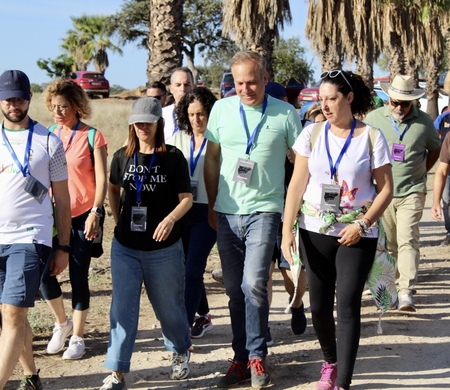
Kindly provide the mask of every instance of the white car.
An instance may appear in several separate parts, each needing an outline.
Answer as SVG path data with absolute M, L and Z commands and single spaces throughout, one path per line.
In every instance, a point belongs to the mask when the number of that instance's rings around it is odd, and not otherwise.
M 442 91 L 440 93 L 439 91 L 438 106 L 438 114 L 440 114 L 447 110 L 449 101 L 449 96 Z M 423 96 L 423 97 L 419 99 L 420 107 L 421 111 L 427 112 L 427 108 L 428 102 L 426 95 Z

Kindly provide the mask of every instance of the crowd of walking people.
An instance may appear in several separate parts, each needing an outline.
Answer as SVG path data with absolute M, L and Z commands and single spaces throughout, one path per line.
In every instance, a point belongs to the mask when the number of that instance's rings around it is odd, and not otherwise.
M 56 79 L 44 90 L 44 102 L 56 123 L 48 128 L 27 116 L 32 96 L 29 78 L 20 70 L 9 70 L 0 75 L 0 104 L 3 115 L 0 155 L 0 203 L 7 206 L 0 210 L 0 297 L 2 328 L 0 338 L 0 390 L 4 388 L 18 361 L 24 370 L 20 390 L 39 390 L 43 388 L 32 352 L 32 331 L 26 317 L 39 289 L 56 321 L 45 352 L 62 355 L 63 359 L 81 359 L 85 353 L 85 329 L 90 301 L 88 277 L 94 239 L 99 235 L 107 192 L 115 227 L 111 247 L 112 300 L 109 313 L 110 331 L 104 367 L 112 372 L 104 380 L 100 390 L 126 390 L 125 374 L 129 372 L 137 334 L 142 285 L 159 321 L 165 347 L 171 354 L 170 380 L 183 380 L 189 376 L 192 341 L 213 330 L 212 315 L 203 278 L 211 249 L 217 244 L 232 330 L 230 367 L 218 380 L 217 387 L 226 388 L 250 381 L 253 389 L 273 386 L 267 359 L 271 338 L 269 324 L 272 272 L 278 262 L 289 295 L 292 333 L 302 335 L 307 325 L 303 298 L 308 284 L 312 324 L 324 357 L 315 390 L 349 390 L 359 347 L 361 324 L 361 297 L 376 254 L 382 219 L 389 252 L 396 260 L 398 300 L 390 306 L 413 314 L 417 309 L 414 300 L 419 264 L 419 224 L 425 204 L 427 173 L 440 158 L 434 184 L 432 216 L 439 221 L 444 213 L 448 235 L 442 245 L 450 244 L 449 201 L 450 140 L 443 132 L 448 126 L 447 113 L 434 122 L 413 104 L 423 93 L 410 76 L 398 75 L 384 88 L 390 100 L 378 109 L 364 79 L 351 71 L 329 70 L 320 75 L 319 104 L 313 105 L 302 122 L 295 108 L 286 101 L 282 85 L 269 81 L 264 57 L 251 51 L 239 51 L 230 62 L 237 95 L 218 100 L 207 87 L 196 87 L 190 69 L 182 67 L 173 70 L 168 88 L 161 82 L 149 84 L 146 95 L 132 104 L 126 143 L 113 156 L 107 177 L 107 141 L 102 132 L 86 123 L 91 114 L 90 100 L 81 87 L 71 81 Z M 68 265 L 72 294 L 72 314 L 66 313 L 57 277 Z M 303 267 L 294 273 L 296 259 L 300 257 Z M 165 105 L 170 91 L 174 103 Z

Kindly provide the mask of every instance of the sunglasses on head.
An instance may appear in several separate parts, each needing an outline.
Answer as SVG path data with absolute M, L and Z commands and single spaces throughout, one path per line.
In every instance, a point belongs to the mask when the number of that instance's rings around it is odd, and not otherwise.
M 391 105 L 394 107 L 401 106 L 403 108 L 407 108 L 411 105 L 411 101 L 398 101 L 390 99 Z
M 331 71 L 327 71 L 323 72 L 320 76 L 321 79 L 323 79 L 327 77 L 334 78 L 338 76 L 340 74 L 353 92 L 353 89 L 350 83 L 346 77 L 342 70 L 333 70 Z

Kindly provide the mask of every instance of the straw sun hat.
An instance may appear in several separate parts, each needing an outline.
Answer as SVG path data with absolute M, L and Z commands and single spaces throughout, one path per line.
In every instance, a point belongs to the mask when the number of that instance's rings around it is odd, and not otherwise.
M 399 101 L 410 101 L 418 99 L 426 93 L 421 89 L 414 89 L 414 82 L 411 76 L 403 75 L 396 75 L 393 80 L 391 84 L 385 83 L 381 83 L 382 90 L 388 94 L 390 98 Z

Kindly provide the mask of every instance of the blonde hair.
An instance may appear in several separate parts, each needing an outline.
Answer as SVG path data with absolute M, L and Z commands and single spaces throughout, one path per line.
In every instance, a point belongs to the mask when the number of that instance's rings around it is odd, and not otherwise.
M 261 77 L 263 77 L 266 72 L 266 61 L 264 57 L 259 54 L 255 52 L 249 51 L 238 51 L 233 57 L 230 64 L 231 68 L 235 65 L 245 62 L 251 62 L 255 64 L 259 68 Z
M 64 97 L 74 109 L 76 112 L 77 119 L 85 119 L 90 118 L 92 112 L 90 104 L 90 99 L 83 89 L 77 84 L 74 81 L 62 79 L 55 79 L 45 90 L 43 93 L 43 97 L 44 103 L 49 111 L 52 112 L 52 98 L 56 96 L 60 96 Z

